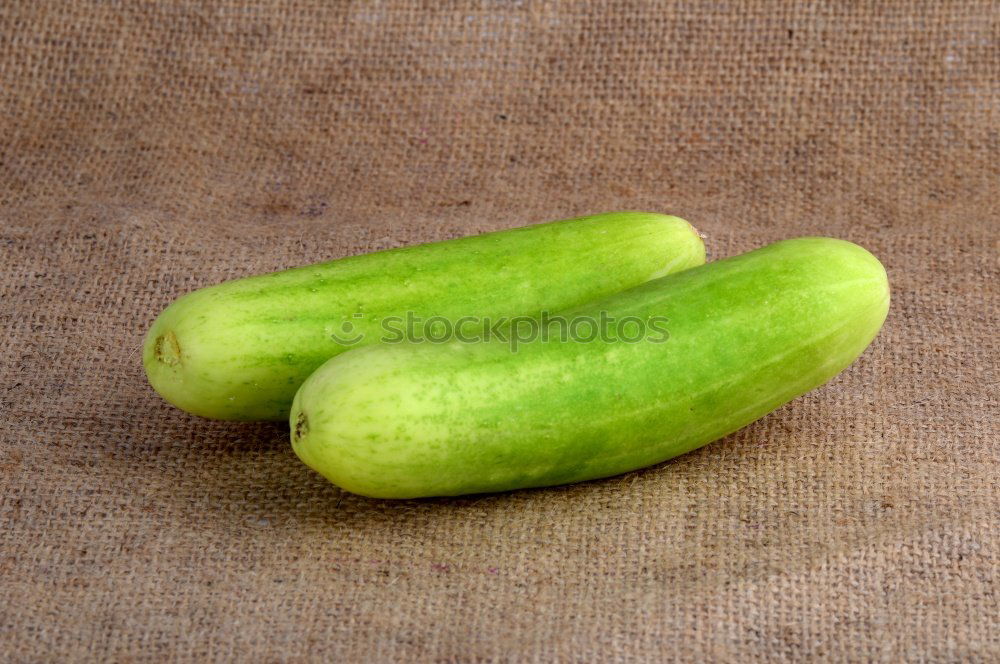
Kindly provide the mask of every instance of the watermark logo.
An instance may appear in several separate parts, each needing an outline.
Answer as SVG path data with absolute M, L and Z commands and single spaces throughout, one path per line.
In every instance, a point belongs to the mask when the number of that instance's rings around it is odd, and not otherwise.
M 488 317 L 465 316 L 454 319 L 442 316 L 423 317 L 409 311 L 403 316 L 391 316 L 378 319 L 378 326 L 363 313 L 356 313 L 341 323 L 339 329 L 330 333 L 331 339 L 343 346 L 354 346 L 367 341 L 372 334 L 377 334 L 379 342 L 388 344 L 409 343 L 426 343 L 437 344 L 450 342 L 471 343 L 494 341 L 509 344 L 511 350 L 516 351 L 519 346 L 530 343 L 585 343 L 589 342 L 612 343 L 663 343 L 669 339 L 668 318 L 660 316 L 639 317 L 635 316 L 614 317 L 604 310 L 595 315 L 553 315 L 543 311 L 540 316 Z

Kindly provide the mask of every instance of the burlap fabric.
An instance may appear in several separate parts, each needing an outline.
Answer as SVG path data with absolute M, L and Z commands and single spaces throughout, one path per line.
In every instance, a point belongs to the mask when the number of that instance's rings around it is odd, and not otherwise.
M 0 174 L 2 486 L 0 496 L 0 650 L 6 660 L 478 661 L 998 661 L 1000 657 L 1000 508 L 997 371 L 1000 162 L 1000 7 L 994 2 L 428 2 L 107 2 L 8 0 L 0 5 Z M 302 465 L 290 450 L 286 425 L 205 422 L 165 405 L 146 384 L 137 352 L 145 329 L 161 308 L 182 292 L 229 278 L 361 252 L 624 207 L 674 212 L 698 225 L 714 259 L 795 235 L 826 234 L 860 242 L 888 267 L 895 297 L 887 325 L 871 349 L 838 379 L 723 441 L 652 469 L 585 485 L 456 499 L 387 503 L 344 494 Z

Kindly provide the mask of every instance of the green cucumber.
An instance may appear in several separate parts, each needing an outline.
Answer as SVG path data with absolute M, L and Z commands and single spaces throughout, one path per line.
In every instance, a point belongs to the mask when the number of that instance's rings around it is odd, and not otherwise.
M 416 321 L 413 336 L 424 335 L 423 324 L 459 321 L 467 316 L 483 321 L 515 316 L 531 316 L 577 305 L 704 262 L 704 245 L 692 226 L 678 217 L 642 212 L 616 212 L 356 256 L 300 268 L 233 281 L 195 291 L 176 300 L 154 321 L 144 344 L 143 361 L 150 383 L 166 400 L 188 412 L 207 417 L 231 420 L 286 420 L 295 391 L 314 369 L 330 358 L 350 348 L 397 337 L 403 325 L 397 319 Z
M 563 321 L 609 319 L 631 321 L 634 328 L 611 326 L 606 336 L 588 341 L 582 323 L 564 342 L 555 335 L 521 342 L 514 353 L 510 341 L 388 344 L 354 350 L 328 361 L 304 383 L 295 398 L 290 418 L 293 449 L 305 463 L 345 490 L 373 497 L 403 498 L 488 492 L 568 483 L 614 475 L 667 460 L 731 433 L 835 376 L 863 351 L 879 331 L 888 311 L 889 293 L 885 270 L 876 258 L 856 244 L 828 238 L 798 238 L 659 279 L 564 313 Z M 636 340 L 636 320 L 660 322 Z

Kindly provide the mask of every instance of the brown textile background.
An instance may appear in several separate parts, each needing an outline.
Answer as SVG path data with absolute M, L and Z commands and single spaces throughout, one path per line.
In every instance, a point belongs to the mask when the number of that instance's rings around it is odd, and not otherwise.
M 1000 661 L 1000 456 L 997 359 L 1000 196 L 1000 6 L 995 2 L 408 2 L 220 1 L 125 2 L 8 0 L 0 4 L 0 412 L 0 652 L 13 661 L 205 659 L 255 661 L 797 661 L 813 658 L 861 661 Z M 289 448 L 286 425 L 204 422 L 165 405 L 146 385 L 137 352 L 145 329 L 162 307 L 182 292 L 228 278 L 383 248 L 625 207 L 684 215 L 705 233 L 710 257 L 726 256 L 794 235 L 829 234 L 862 243 L 886 263 L 895 295 L 889 321 L 873 348 L 835 381 L 718 443 L 650 470 L 576 486 L 447 500 L 380 502 L 344 494 L 301 465 Z

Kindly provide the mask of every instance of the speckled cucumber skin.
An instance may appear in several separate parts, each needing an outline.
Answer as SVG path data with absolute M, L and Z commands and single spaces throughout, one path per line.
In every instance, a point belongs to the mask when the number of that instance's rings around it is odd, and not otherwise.
M 143 361 L 150 384 L 169 402 L 192 414 L 227 420 L 286 420 L 294 394 L 306 377 L 326 360 L 352 347 L 375 343 L 385 336 L 381 321 L 390 316 L 404 317 L 408 311 L 424 319 L 439 315 L 453 321 L 465 316 L 490 317 L 533 315 L 572 306 L 628 288 L 657 277 L 704 263 L 704 245 L 692 226 L 678 217 L 642 212 L 616 212 L 350 257 L 315 265 L 233 281 L 195 291 L 174 301 L 154 322 L 144 344 Z M 335 334 L 346 340 L 361 334 L 364 338 L 356 344 L 338 342 Z M 344 323 L 351 325 L 350 336 L 344 334 Z
M 489 492 L 567 483 L 609 476 L 654 464 L 709 443 L 752 422 L 790 400 L 826 382 L 851 363 L 872 341 L 886 317 L 890 295 L 885 271 L 877 259 L 858 245 L 829 238 L 798 238 L 650 282 L 572 311 L 566 315 L 666 316 L 669 338 L 663 343 L 613 341 L 525 343 L 515 353 L 503 342 L 390 345 L 352 350 L 322 365 L 297 393 L 290 418 L 293 448 L 304 462 L 347 491 L 374 497 L 404 498 Z

